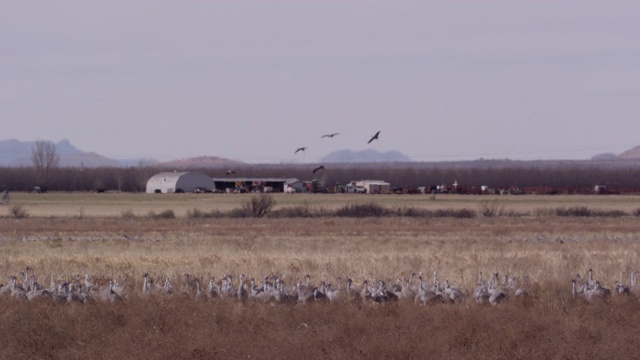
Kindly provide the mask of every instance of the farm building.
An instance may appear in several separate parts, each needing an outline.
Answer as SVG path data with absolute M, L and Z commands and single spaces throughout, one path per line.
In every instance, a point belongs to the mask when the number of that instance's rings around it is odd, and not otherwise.
M 150 178 L 147 183 L 146 190 L 147 193 L 164 193 L 185 192 L 208 191 L 212 191 L 216 188 L 211 177 L 202 173 L 196 172 L 164 172 L 155 175 Z
M 284 185 L 284 192 L 289 193 L 300 193 L 307 192 L 307 188 L 306 184 L 302 181 L 297 179 L 289 179 Z
M 358 192 L 357 189 L 363 189 L 368 194 L 387 194 L 391 193 L 391 185 L 383 180 L 360 180 L 362 181 L 352 182 L 355 186 L 356 192 Z
M 297 179 L 293 178 L 212 178 L 216 189 L 227 192 L 284 192 L 287 187 L 296 188 L 296 192 L 304 190 L 304 184 Z

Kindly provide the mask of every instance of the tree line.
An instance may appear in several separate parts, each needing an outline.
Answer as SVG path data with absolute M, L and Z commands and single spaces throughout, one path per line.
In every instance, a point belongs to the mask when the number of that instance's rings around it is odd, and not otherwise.
M 331 190 L 337 185 L 343 185 L 355 180 L 385 180 L 395 187 L 408 191 L 420 187 L 443 186 L 451 186 L 455 180 L 462 189 L 477 188 L 487 186 L 497 189 L 524 188 L 549 188 L 575 190 L 593 189 L 595 185 L 606 185 L 611 190 L 625 192 L 640 192 L 640 169 L 556 168 L 503 168 L 499 169 L 481 168 L 457 168 L 453 169 L 431 168 L 416 168 L 409 165 L 403 168 L 385 168 L 372 165 L 346 166 L 333 169 L 329 167 L 322 173 L 312 174 L 308 165 L 274 166 L 247 166 L 236 170 L 236 177 L 275 178 L 296 178 L 303 180 L 318 179 L 325 188 Z M 4 185 L 11 191 L 32 191 L 37 187 L 51 191 L 109 191 L 138 192 L 145 191 L 148 179 L 158 172 L 174 170 L 152 166 L 132 166 L 134 167 L 70 168 L 57 168 L 50 169 L 45 183 L 35 167 L 8 167 L 0 168 L 0 185 Z M 188 170 L 201 172 L 215 178 L 228 177 L 223 168 L 214 168 Z
M 232 175 L 228 175 L 226 167 L 191 169 L 187 171 L 198 171 L 215 178 L 239 177 L 244 178 L 296 178 L 304 181 L 316 179 L 331 192 L 336 186 L 359 180 L 383 180 L 406 192 L 422 187 L 449 186 L 456 182 L 461 189 L 478 189 L 482 186 L 498 189 L 552 188 L 572 192 L 585 192 L 593 189 L 595 185 L 606 185 L 609 190 L 627 193 L 640 191 L 640 162 L 562 162 L 544 161 L 526 162 L 489 160 L 485 161 L 426 163 L 390 163 L 328 164 L 321 172 L 311 173 L 317 164 L 248 164 L 237 167 Z M 37 141 L 32 150 L 32 167 L 0 167 L 0 187 L 5 187 L 11 191 L 33 191 L 37 186 L 40 190 L 59 191 L 104 191 L 143 192 L 150 177 L 159 172 L 176 170 L 154 165 L 144 165 L 125 167 L 58 167 L 59 157 L 53 142 Z

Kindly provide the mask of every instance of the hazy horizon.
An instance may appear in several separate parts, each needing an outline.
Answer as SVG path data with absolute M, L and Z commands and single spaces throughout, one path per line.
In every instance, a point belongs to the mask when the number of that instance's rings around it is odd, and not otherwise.
M 640 4 L 636 1 L 488 2 L 454 1 L 321 1 L 110 1 L 50 1 L 10 0 L 0 3 L 0 117 L 3 121 L 2 139 L 69 141 L 76 147 L 115 159 L 147 158 L 161 161 L 200 156 L 215 156 L 252 163 L 312 162 L 340 149 L 397 151 L 416 161 L 448 161 L 486 158 L 522 160 L 587 159 L 602 153 L 620 153 L 639 145 L 640 121 L 640 41 Z M 375 131 L 382 131 L 378 140 L 366 144 Z M 333 138 L 321 138 L 325 133 L 341 133 Z M 302 145 L 308 150 L 294 154 Z

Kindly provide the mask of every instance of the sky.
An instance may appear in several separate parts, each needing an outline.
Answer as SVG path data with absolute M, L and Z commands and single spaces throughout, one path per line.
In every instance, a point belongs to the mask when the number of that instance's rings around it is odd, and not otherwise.
M 587 159 L 600 153 L 620 153 L 640 144 L 640 1 L 374 1 L 264 1 L 146 0 L 60 1 L 2 0 L 0 6 L 0 140 L 17 139 L 23 141 L 67 139 L 78 148 L 117 159 L 154 159 L 162 161 L 199 156 L 216 156 L 253 163 L 315 162 L 334 150 L 398 151 L 415 161 L 447 161 L 483 159 Z M 379 130 L 380 138 L 367 145 L 370 137 Z M 320 138 L 324 133 L 341 133 L 333 138 Z M 294 154 L 303 145 L 308 150 Z

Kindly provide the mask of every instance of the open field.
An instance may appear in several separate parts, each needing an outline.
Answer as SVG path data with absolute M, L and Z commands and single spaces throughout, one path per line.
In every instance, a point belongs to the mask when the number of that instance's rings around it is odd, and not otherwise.
M 124 303 L 66 304 L 22 301 L 0 295 L 0 353 L 6 358 L 326 358 L 553 359 L 607 359 L 639 353 L 640 303 L 635 296 L 612 296 L 610 300 L 589 302 L 572 298 L 570 279 L 592 267 L 596 278 L 612 290 L 619 279 L 628 285 L 630 272 L 640 266 L 640 220 L 637 216 L 609 217 L 506 216 L 468 218 L 386 218 L 195 219 L 184 216 L 191 208 L 228 210 L 238 207 L 251 196 L 226 195 L 28 194 L 12 194 L 12 204 L 22 204 L 32 216 L 22 219 L 0 218 L 0 283 L 31 266 L 41 283 L 48 284 L 52 273 L 57 283 L 73 280 L 74 274 L 89 274 L 92 281 L 106 285 L 110 279 L 127 280 Z M 284 305 L 231 299 L 194 300 L 194 292 L 181 295 L 184 272 L 204 278 L 243 273 L 256 279 L 281 274 L 288 287 L 310 273 L 312 285 L 324 281 L 335 284 L 349 276 L 360 289 L 364 280 L 385 280 L 389 285 L 409 273 L 422 271 L 430 283 L 433 271 L 464 289 L 468 294 L 457 304 L 416 305 L 412 299 L 385 304 L 352 302 Z M 336 195 L 275 195 L 278 206 L 294 206 L 305 202 L 333 208 L 358 201 L 374 201 L 388 207 L 464 208 L 477 209 L 488 197 L 440 195 L 434 201 L 420 195 L 340 197 Z M 502 206 L 524 212 L 537 209 L 578 206 L 631 212 L 638 208 L 640 197 L 615 196 L 515 196 L 490 198 Z M 496 306 L 476 304 L 472 297 L 479 271 L 486 275 L 494 271 L 515 276 L 531 297 L 510 298 Z M 177 290 L 174 295 L 141 295 L 143 273 L 148 272 L 158 282 L 169 276 Z M 121 213 L 130 209 L 137 214 L 173 208 L 177 219 L 124 218 Z
M 524 195 L 520 196 L 456 195 L 439 194 L 434 197 L 430 195 L 365 195 L 343 194 L 272 194 L 276 202 L 276 208 L 306 204 L 316 207 L 332 209 L 349 204 L 357 204 L 374 203 L 390 207 L 412 207 L 428 209 L 454 209 L 467 208 L 477 210 L 480 205 L 487 202 L 496 202 L 507 211 L 528 212 L 543 209 L 583 206 L 595 209 L 616 210 L 631 212 L 640 208 L 640 195 L 609 195 L 605 196 L 585 195 Z M 187 212 L 195 208 L 205 211 L 217 210 L 226 211 L 237 208 L 252 198 L 256 194 L 154 194 L 132 193 L 47 193 L 41 194 L 16 192 L 11 194 L 11 203 L 23 205 L 32 216 L 49 217 L 53 216 L 64 217 L 81 215 L 88 217 L 107 217 L 120 216 L 122 212 L 130 210 L 136 215 L 142 216 L 151 211 L 173 210 L 177 216 L 186 216 Z M 9 206 L 0 206 L 0 216 L 6 216 L 9 212 Z

